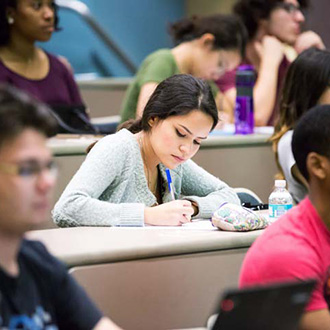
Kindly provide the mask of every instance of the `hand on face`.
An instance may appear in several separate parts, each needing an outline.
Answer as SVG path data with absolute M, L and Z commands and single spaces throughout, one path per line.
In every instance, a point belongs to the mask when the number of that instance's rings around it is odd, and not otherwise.
M 259 57 L 260 61 L 267 61 L 267 63 L 271 62 L 275 65 L 279 65 L 281 62 L 283 58 L 284 54 L 283 46 L 281 42 L 275 37 L 271 36 L 264 36 L 261 42 L 257 41 L 254 44 L 254 46 L 255 50 Z
M 294 47 L 298 54 L 299 54 L 305 50 L 312 47 L 315 47 L 319 49 L 325 49 L 325 46 L 320 36 L 314 32 L 312 31 L 308 31 L 301 33 L 298 37 L 294 45 Z
M 194 212 L 191 202 L 187 200 L 176 200 L 170 202 L 153 207 L 149 207 L 145 209 L 145 216 L 144 214 L 146 224 L 154 225 L 169 226 L 180 226 L 185 223 L 190 222 L 192 216 Z

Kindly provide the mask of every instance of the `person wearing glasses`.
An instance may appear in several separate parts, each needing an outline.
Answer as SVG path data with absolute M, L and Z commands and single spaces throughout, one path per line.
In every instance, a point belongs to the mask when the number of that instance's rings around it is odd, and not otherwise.
M 234 13 L 240 17 L 247 28 L 249 40 L 246 47 L 246 56 L 244 60 L 244 64 L 252 64 L 257 72 L 257 78 L 254 90 L 254 99 L 255 125 L 260 126 L 273 125 L 278 114 L 280 90 L 288 67 L 295 56 L 307 48 L 314 47 L 321 49 L 325 48 L 321 38 L 315 33 L 311 31 L 302 32 L 301 28 L 306 18 L 301 10 L 307 8 L 307 0 L 238 0 L 233 9 Z M 217 81 L 217 85 L 224 94 L 228 102 L 232 102 L 231 103 L 229 116 L 233 122 L 236 92 L 235 83 L 235 70 L 228 72 Z M 289 59 L 287 49 L 290 49 L 291 55 Z M 292 57 L 292 50 L 295 54 Z
M 212 80 L 216 79 L 227 70 L 231 70 L 239 64 L 243 56 L 246 42 L 246 31 L 241 21 L 236 17 L 232 15 L 222 15 L 218 14 L 209 16 L 186 18 L 174 23 L 170 25 L 169 31 L 172 37 L 175 47 L 171 49 L 161 49 L 156 51 L 151 54 L 144 60 L 139 69 L 125 96 L 121 109 L 121 121 L 122 123 L 130 119 L 137 119 L 142 117 L 143 110 L 150 96 L 160 82 L 173 75 L 178 74 L 190 74 L 198 78 L 209 80 L 212 86 L 213 94 L 216 99 L 218 110 L 223 110 L 227 105 L 226 100 Z
M 53 188 L 56 180 L 57 171 L 50 152 L 46 145 L 47 137 L 52 136 L 56 129 L 56 121 L 51 115 L 49 109 L 16 89 L 0 86 L 0 93 L 0 329 L 104 329 L 121 330 L 100 312 L 87 296 L 85 292 L 68 273 L 66 267 L 52 256 L 48 252 L 42 243 L 25 239 L 24 234 L 42 223 L 48 217 Z

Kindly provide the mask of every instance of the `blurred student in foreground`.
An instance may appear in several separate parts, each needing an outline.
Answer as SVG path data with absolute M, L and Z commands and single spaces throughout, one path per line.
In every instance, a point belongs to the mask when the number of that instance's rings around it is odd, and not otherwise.
M 300 53 L 307 48 L 314 47 L 324 49 L 324 45 L 320 37 L 315 33 L 311 31 L 301 33 L 301 27 L 305 20 L 305 17 L 302 10 L 308 7 L 308 0 L 238 0 L 233 9 L 234 13 L 240 17 L 244 23 L 247 30 L 249 39 L 246 47 L 244 63 L 253 65 L 257 73 L 257 78 L 254 90 L 254 102 L 255 124 L 259 126 L 273 125 L 279 110 L 279 98 L 282 85 L 286 72 L 293 58 L 288 58 L 286 49 L 290 48 L 291 53 Z M 234 107 L 236 94 L 235 81 L 235 71 L 228 72 L 217 81 L 218 86 L 225 96 L 227 101 L 231 103 L 231 111 L 230 116 L 233 121 L 234 113 Z
M 292 141 L 292 148 L 294 157 L 299 170 L 308 183 L 309 189 L 309 196 L 269 227 L 254 243 L 247 253 L 241 269 L 240 280 L 240 286 L 261 285 L 274 282 L 301 281 L 313 278 L 318 282 L 316 287 L 307 306 L 299 328 L 301 330 L 321 330 L 330 329 L 330 201 L 330 105 L 318 105 L 304 114 L 294 129 Z
M 276 124 L 274 133 L 272 137 L 273 147 L 277 164 L 279 168 L 281 177 L 286 179 L 288 185 L 288 189 L 294 200 L 298 204 L 307 194 L 308 185 L 306 181 L 299 171 L 293 156 L 291 145 L 293 130 L 294 126 L 304 113 L 313 107 L 318 104 L 330 104 L 330 89 L 329 85 L 330 79 L 330 52 L 326 50 L 322 50 L 314 48 L 310 48 L 299 55 L 289 68 L 285 79 L 280 108 L 280 114 Z
M 56 168 L 49 150 L 46 146 L 46 138 L 54 134 L 56 125 L 48 109 L 17 90 L 0 87 L 0 329 L 105 329 L 120 330 L 109 319 L 104 317 L 87 296 L 83 289 L 77 284 L 69 274 L 65 266 L 48 253 L 44 245 L 39 242 L 25 239 L 24 234 L 42 223 L 48 216 L 51 198 L 56 176 Z
M 230 15 L 217 15 L 187 18 L 174 23 L 170 27 L 170 32 L 176 46 L 171 49 L 161 49 L 156 51 L 151 54 L 144 60 L 127 92 L 122 105 L 121 114 L 121 122 L 131 119 L 138 119 L 142 117 L 143 110 L 149 98 L 159 83 L 170 76 L 177 74 L 190 74 L 196 77 L 211 81 L 213 96 L 215 97 L 218 109 L 222 110 L 227 106 L 226 100 L 212 80 L 219 78 L 226 70 L 231 70 L 239 64 L 244 54 L 246 39 L 246 32 L 244 26 L 237 17 Z

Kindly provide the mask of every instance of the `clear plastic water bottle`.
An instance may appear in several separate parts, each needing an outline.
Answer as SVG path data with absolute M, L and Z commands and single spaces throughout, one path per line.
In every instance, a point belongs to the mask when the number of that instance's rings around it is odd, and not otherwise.
M 275 186 L 272 192 L 269 197 L 269 219 L 271 223 L 275 221 L 281 216 L 291 209 L 293 205 L 293 201 L 292 197 L 285 187 L 286 187 L 286 180 L 275 180 Z
M 242 65 L 237 69 L 236 74 L 236 87 L 237 93 L 235 107 L 235 134 L 252 134 L 254 130 L 254 113 L 253 94 L 253 90 L 256 77 L 255 72 L 253 66 L 249 65 Z

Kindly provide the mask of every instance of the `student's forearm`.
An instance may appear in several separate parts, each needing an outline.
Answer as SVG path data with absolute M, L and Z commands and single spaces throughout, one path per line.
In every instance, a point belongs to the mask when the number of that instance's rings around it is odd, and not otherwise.
M 103 317 L 96 325 L 93 329 L 94 330 L 121 330 L 123 329 L 119 327 L 108 318 L 107 317 Z
M 233 88 L 224 93 L 220 92 L 218 92 L 216 99 L 216 103 L 219 113 L 219 117 L 221 120 L 223 112 L 227 116 L 227 120 L 230 124 L 234 122 L 234 110 L 235 106 L 236 90 L 237 89 Z
M 326 309 L 322 309 L 324 310 L 319 310 L 308 312 L 306 312 L 303 316 L 299 325 L 299 330 L 329 330 L 330 328 L 330 315 L 328 310 Z
M 254 110 L 255 126 L 265 126 L 270 118 L 276 99 L 276 94 L 278 79 L 278 65 L 269 61 L 264 61 L 261 65 L 257 80 L 254 89 Z
M 144 109 L 150 97 L 155 90 L 158 84 L 155 82 L 151 82 L 144 84 L 141 88 L 137 104 L 136 115 L 136 119 L 138 119 L 142 117 Z

